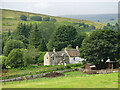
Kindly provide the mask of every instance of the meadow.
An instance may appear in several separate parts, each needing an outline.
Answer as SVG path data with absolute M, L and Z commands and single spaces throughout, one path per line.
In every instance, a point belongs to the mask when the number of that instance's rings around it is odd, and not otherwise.
M 104 74 L 92 74 L 94 75 L 83 74 L 82 72 L 76 71 L 74 72 L 69 72 L 65 73 L 65 76 L 58 77 L 54 78 L 38 78 L 29 80 L 21 81 L 8 82 L 2 83 L 2 88 L 37 88 L 35 87 L 40 88 L 118 88 L 118 73 Z

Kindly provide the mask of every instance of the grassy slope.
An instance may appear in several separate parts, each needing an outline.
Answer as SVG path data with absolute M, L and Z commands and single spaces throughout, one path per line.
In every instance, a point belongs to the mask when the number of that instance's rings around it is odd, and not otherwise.
M 41 78 L 24 81 L 21 81 L 7 82 L 4 84 L 4 82 L 2 87 L 5 88 L 118 88 L 118 73 L 104 74 L 90 75 L 82 74 L 81 72 L 77 72 L 78 71 L 74 72 L 68 72 L 64 74 L 70 74 L 67 77 L 63 76 L 64 77 L 50 78 Z
M 3 25 L 2 23 L 3 27 L 3 31 L 8 31 L 9 29 L 14 30 L 15 30 L 16 27 L 19 22 L 21 21 L 19 17 L 21 16 L 19 15 L 23 15 L 23 14 L 27 16 L 28 17 L 28 21 L 26 22 L 32 22 L 30 21 L 29 21 L 31 16 L 37 16 L 35 15 L 40 16 L 44 17 L 49 15 L 38 14 L 27 12 L 18 11 L 10 10 L 2 9 L 2 13 Z M 94 22 L 83 20 L 73 19 L 60 17 L 48 16 L 50 17 L 54 17 L 57 21 L 58 22 L 67 22 L 65 21 L 69 22 L 78 23 L 82 23 L 82 22 L 87 24 L 96 26 L 96 28 L 100 28 L 104 26 L 104 24 Z M 12 20 L 6 19 L 4 18 L 8 18 L 12 19 L 11 18 L 16 20 Z

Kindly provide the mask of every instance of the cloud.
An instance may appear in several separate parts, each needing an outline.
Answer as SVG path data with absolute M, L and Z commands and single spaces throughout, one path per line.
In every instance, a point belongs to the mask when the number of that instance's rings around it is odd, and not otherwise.
M 33 7 L 38 8 L 48 8 L 49 5 L 48 2 L 40 2 L 33 5 L 35 6 Z
M 1 2 L 119 2 L 119 0 L 1 0 Z

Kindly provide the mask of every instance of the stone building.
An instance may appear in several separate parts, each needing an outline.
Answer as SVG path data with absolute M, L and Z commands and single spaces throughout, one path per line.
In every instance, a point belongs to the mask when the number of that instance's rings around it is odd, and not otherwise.
M 83 60 L 85 60 L 79 57 L 80 55 L 78 46 L 76 46 L 76 49 L 67 49 L 66 47 L 64 51 L 55 51 L 55 50 L 54 48 L 53 52 L 46 52 L 45 56 L 44 57 L 44 65 L 64 65 L 69 64 L 82 63 Z

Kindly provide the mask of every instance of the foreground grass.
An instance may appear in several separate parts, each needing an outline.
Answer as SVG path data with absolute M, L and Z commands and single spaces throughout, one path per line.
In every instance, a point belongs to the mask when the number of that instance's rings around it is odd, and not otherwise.
M 101 74 L 91 75 L 83 74 L 80 72 L 77 71 L 73 72 L 68 72 L 64 74 L 66 74 L 69 76 L 65 76 L 53 78 L 40 78 L 24 81 L 20 81 L 8 82 L 2 83 L 2 88 L 118 88 L 118 73 L 105 74 Z

